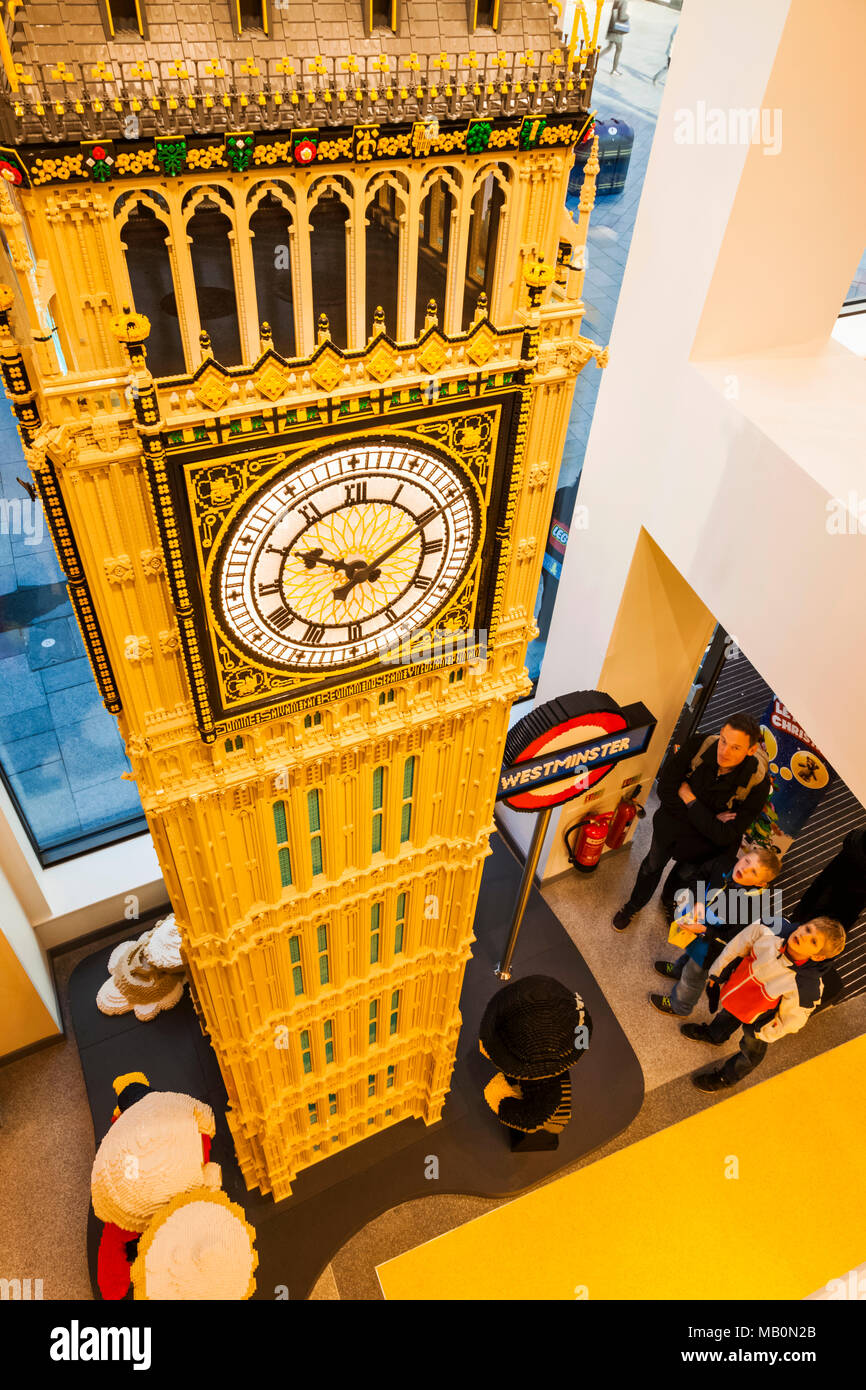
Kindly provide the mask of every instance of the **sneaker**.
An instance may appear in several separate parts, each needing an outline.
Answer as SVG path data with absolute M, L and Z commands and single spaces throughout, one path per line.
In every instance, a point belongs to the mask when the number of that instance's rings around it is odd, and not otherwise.
M 616 912 L 612 920 L 612 924 L 615 930 L 622 932 L 627 928 L 632 919 L 632 915 L 625 906 Z
M 673 1009 L 670 996 L 653 993 L 649 995 L 649 1001 L 655 1009 L 661 1013 L 676 1017 L 683 1017 L 687 1015 L 679 1013 Z
M 722 1071 L 716 1070 L 710 1072 L 694 1074 L 691 1079 L 694 1086 L 703 1092 L 714 1093 L 724 1089 L 728 1089 L 731 1083 L 727 1082 L 724 1078 Z
M 715 1042 L 709 1034 L 709 1027 L 705 1024 L 696 1024 L 690 1023 L 682 1025 L 680 1030 L 683 1035 L 691 1040 L 706 1043 L 715 1046 L 721 1046 L 722 1043 Z
M 676 962 L 666 961 L 654 961 L 654 968 L 656 972 L 666 979 L 679 980 L 682 974 L 682 968 Z

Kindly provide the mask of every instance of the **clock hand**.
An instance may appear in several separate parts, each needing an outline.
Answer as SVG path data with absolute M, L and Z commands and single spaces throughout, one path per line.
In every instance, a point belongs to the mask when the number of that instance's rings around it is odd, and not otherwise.
M 313 569 L 317 563 L 328 565 L 335 569 L 343 569 L 347 576 L 360 562 L 353 562 L 349 565 L 343 560 L 333 560 L 323 554 L 321 548 L 314 548 L 307 552 L 298 552 L 298 556 L 303 562 L 306 568 Z
M 334 589 L 333 593 L 335 598 L 343 600 L 356 584 L 379 578 L 380 566 L 433 519 L 444 512 L 450 504 L 446 502 L 424 514 L 414 526 L 373 561 L 367 564 L 359 562 L 353 567 L 353 574 L 346 568 L 347 578 L 346 583 Z

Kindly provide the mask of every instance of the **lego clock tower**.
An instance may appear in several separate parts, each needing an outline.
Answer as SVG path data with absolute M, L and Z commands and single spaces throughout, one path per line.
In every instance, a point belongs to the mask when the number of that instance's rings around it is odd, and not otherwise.
M 562 45 L 548 5 L 470 2 L 468 20 L 422 40 L 413 5 L 346 4 L 346 41 L 318 35 L 312 5 L 259 18 L 228 6 L 189 5 L 212 19 L 213 53 L 170 49 L 141 5 L 137 35 L 106 30 L 104 49 L 82 63 L 62 34 L 5 56 L 0 214 L 21 297 L 0 297 L 0 363 L 101 693 L 119 722 L 182 937 L 195 1003 L 223 1073 L 237 1158 L 248 1186 L 285 1198 L 297 1171 L 410 1115 L 435 1123 L 448 1093 L 461 1021 L 458 1007 L 511 704 L 530 689 L 523 663 L 576 375 L 604 351 L 581 333 L 583 253 L 598 164 L 589 156 L 577 220 L 564 211 L 571 151 L 586 133 L 598 40 L 581 6 L 571 47 Z M 262 260 L 262 209 L 284 220 L 285 290 L 270 298 Z M 370 223 L 392 235 L 396 265 L 387 308 L 371 300 Z M 342 210 L 330 317 L 317 246 L 321 201 Z M 98 23 L 115 1 L 92 0 Z

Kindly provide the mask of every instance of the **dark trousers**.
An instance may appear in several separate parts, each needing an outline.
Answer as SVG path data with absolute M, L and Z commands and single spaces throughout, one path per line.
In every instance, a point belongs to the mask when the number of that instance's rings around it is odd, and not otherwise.
M 670 841 L 660 842 L 654 833 L 647 855 L 641 863 L 626 908 L 629 912 L 634 913 L 646 905 L 653 895 L 672 856 L 674 847 Z M 675 862 L 663 885 L 661 899 L 673 917 L 674 896 L 678 888 L 686 886 L 697 873 L 697 865 Z
M 766 1055 L 768 1044 L 756 1038 L 754 1025 L 745 1024 L 724 1009 L 720 1009 L 713 1018 L 708 1026 L 708 1031 L 711 1041 L 718 1043 L 726 1041 L 742 1026 L 743 1031 L 739 1051 L 727 1060 L 720 1069 L 725 1082 L 729 1085 L 734 1085 L 756 1068 Z

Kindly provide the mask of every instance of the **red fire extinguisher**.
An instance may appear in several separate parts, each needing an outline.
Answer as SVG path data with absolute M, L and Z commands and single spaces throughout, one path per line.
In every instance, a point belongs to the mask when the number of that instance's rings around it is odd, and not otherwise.
M 606 812 L 587 816 L 569 828 L 565 833 L 564 838 L 569 859 L 576 870 L 585 873 L 592 872 L 597 866 L 603 850 L 609 826 L 613 818 L 613 812 Z M 570 837 L 579 831 L 576 849 L 572 850 Z
M 636 799 L 641 789 L 637 784 L 628 797 L 621 800 L 614 814 L 607 833 L 606 842 L 607 847 L 611 849 L 619 848 L 624 842 L 629 826 L 634 819 L 641 818 L 646 814 L 643 806 L 638 805 Z

